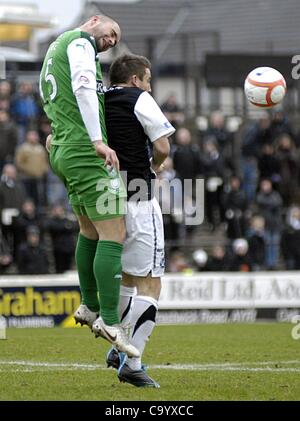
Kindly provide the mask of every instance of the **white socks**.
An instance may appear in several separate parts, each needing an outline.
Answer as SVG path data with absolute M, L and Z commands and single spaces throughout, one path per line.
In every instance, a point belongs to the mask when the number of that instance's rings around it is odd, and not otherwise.
M 127 328 L 130 324 L 131 315 L 132 311 L 133 297 L 135 295 L 136 291 L 135 287 L 126 287 L 122 285 L 120 287 L 119 312 L 120 324 L 125 328 Z
M 130 322 L 131 326 L 131 336 L 130 343 L 136 347 L 140 352 L 141 356 L 144 350 L 146 344 L 155 326 L 155 321 L 156 315 L 158 308 L 158 302 L 154 298 L 147 296 L 135 296 L 133 301 L 133 305 Z M 141 369 L 141 357 L 140 358 L 127 358 L 126 364 L 132 369 L 137 370 Z
M 141 357 L 137 358 L 127 358 L 126 363 L 131 369 L 136 370 L 141 369 L 141 358 L 146 344 L 155 326 L 155 319 L 158 308 L 158 302 L 153 297 L 136 295 L 136 287 L 126 287 L 121 285 L 120 290 L 119 311 L 120 323 L 122 327 L 129 330 L 131 326 L 130 339 L 130 343 L 136 347 L 140 351 Z

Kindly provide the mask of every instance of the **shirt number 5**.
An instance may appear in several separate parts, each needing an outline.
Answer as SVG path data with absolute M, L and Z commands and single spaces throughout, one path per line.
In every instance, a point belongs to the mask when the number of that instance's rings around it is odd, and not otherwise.
M 53 62 L 53 58 L 49 58 L 46 65 L 45 80 L 48 84 L 48 82 L 50 83 L 52 87 L 52 91 L 50 95 L 49 96 L 51 101 L 53 101 L 55 98 L 57 94 L 57 83 L 53 74 L 50 73 L 50 66 L 52 66 Z M 41 96 L 45 102 L 45 100 L 44 95 L 42 90 L 41 81 L 40 79 L 40 90 Z

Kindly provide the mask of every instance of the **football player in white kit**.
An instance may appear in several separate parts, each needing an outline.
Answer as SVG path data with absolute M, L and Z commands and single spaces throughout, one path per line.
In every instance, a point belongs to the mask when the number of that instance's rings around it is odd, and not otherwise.
M 127 212 L 125 216 L 126 236 L 122 257 L 122 278 L 119 308 L 120 323 L 125 327 L 130 327 L 130 343 L 136 347 L 142 356 L 146 343 L 154 328 L 161 286 L 161 277 L 164 272 L 165 261 L 164 256 L 164 235 L 161 209 L 157 201 L 153 196 L 153 175 L 160 167 L 168 155 L 170 150 L 168 137 L 176 131 L 166 118 L 151 95 L 151 65 L 146 57 L 128 54 L 117 58 L 112 64 L 110 70 L 110 87 L 105 94 L 105 116 L 109 145 L 116 151 L 120 164 L 120 170 L 127 173 Z M 138 387 L 159 387 L 159 384 L 149 377 L 142 365 L 141 358 L 129 358 L 112 347 L 107 356 L 107 365 L 117 368 L 120 381 L 128 382 Z M 152 156 L 150 160 L 148 142 L 151 144 Z

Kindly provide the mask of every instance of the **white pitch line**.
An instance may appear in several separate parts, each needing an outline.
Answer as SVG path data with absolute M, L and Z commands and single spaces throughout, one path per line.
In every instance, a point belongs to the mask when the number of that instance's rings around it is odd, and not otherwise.
M 300 368 L 277 368 L 267 367 L 263 368 L 247 367 L 230 367 L 217 368 L 209 367 L 211 368 L 192 368 L 187 371 L 200 371 L 205 372 L 209 371 L 222 372 L 258 372 L 281 373 L 285 372 L 292 373 L 300 373 Z M 13 373 L 20 372 L 24 373 L 29 372 L 40 372 L 44 373 L 48 371 L 48 372 L 59 371 L 72 371 L 72 372 L 83 369 L 78 367 L 76 369 L 68 367 L 69 368 L 57 367 L 35 367 L 27 368 L 23 368 L 13 369 L 4 369 L 0 368 L 0 373 L 6 372 L 7 373 Z M 170 366 L 153 366 L 150 368 L 157 369 L 155 368 L 170 370 L 188 370 L 185 368 Z M 96 369 L 86 368 L 85 367 L 84 371 L 93 371 Z M 101 367 L 103 368 L 98 368 L 99 371 L 107 370 L 107 368 Z
M 10 361 L 0 360 L 0 365 L 8 365 L 25 366 L 38 367 L 42 367 L 67 368 L 67 367 L 71 368 L 88 369 L 93 369 L 104 368 L 106 367 L 102 364 L 103 365 L 98 364 L 94 364 L 74 363 L 59 363 L 45 362 L 23 361 Z
M 297 373 L 300 372 L 300 368 L 281 368 L 263 367 L 235 367 L 229 366 L 227 367 L 204 367 L 200 368 L 196 367 L 189 368 L 188 371 L 232 371 L 241 372 L 293 372 Z M 66 367 L 68 368 L 60 367 L 50 367 L 36 367 L 12 369 L 4 369 L 0 368 L 0 372 L 35 372 L 58 371 L 72 371 L 81 370 L 92 371 L 97 370 L 94 368 L 84 368 L 80 367 L 74 368 Z M 188 370 L 184 367 L 176 366 L 151 366 L 150 368 L 154 369 L 177 370 Z M 96 368 L 99 370 L 108 370 L 104 367 Z
M 179 364 L 157 365 L 151 365 L 150 369 L 175 370 L 202 371 L 236 371 L 259 372 L 300 372 L 300 367 L 280 367 L 280 365 L 300 365 L 300 360 L 291 360 L 289 361 L 273 361 L 251 362 L 236 362 L 201 364 Z M 66 363 L 40 362 L 28 361 L 10 361 L 0 360 L 0 372 L 22 372 L 45 371 L 59 371 L 63 370 L 67 371 L 82 370 L 92 371 L 95 370 L 107 370 L 106 366 L 102 364 Z M 257 366 L 255 367 L 248 367 L 250 366 Z

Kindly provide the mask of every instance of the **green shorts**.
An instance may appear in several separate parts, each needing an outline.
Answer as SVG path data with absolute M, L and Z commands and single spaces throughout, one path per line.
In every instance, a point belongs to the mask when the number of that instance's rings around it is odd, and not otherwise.
M 68 196 L 74 212 L 77 215 L 85 215 L 91 220 L 106 220 L 124 215 L 126 196 L 126 190 L 120 176 L 116 178 L 112 179 L 109 175 L 104 165 L 104 160 L 98 157 L 92 144 L 88 145 L 78 145 L 62 146 L 52 145 L 50 153 L 50 162 L 53 170 L 63 182 L 67 188 Z

